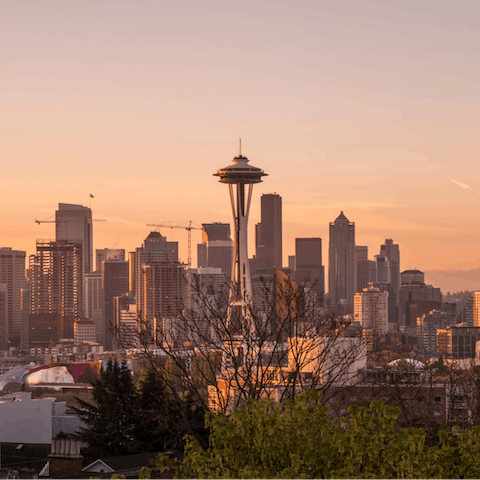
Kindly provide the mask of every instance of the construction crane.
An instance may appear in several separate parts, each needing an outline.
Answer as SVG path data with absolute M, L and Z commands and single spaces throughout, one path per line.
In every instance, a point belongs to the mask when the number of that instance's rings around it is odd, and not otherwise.
M 41 220 L 35 219 L 35 221 L 37 224 L 48 223 L 57 223 L 57 221 L 58 220 L 47 220 L 49 219 Z M 92 221 L 98 221 L 105 222 L 108 220 L 104 219 L 92 219 Z M 68 220 L 63 219 L 61 220 L 58 221 L 59 222 L 64 222 Z
M 203 227 L 196 227 L 192 226 L 192 222 L 190 219 L 188 226 L 181 225 L 161 224 L 147 224 L 146 226 L 161 228 L 171 228 L 184 229 L 188 231 L 188 254 L 187 265 L 189 269 L 191 266 L 191 230 L 203 230 Z

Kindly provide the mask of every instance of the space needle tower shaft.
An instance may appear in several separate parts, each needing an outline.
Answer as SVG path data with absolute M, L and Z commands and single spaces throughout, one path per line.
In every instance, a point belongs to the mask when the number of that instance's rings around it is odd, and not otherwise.
M 267 175 L 260 169 L 249 164 L 248 158 L 242 155 L 240 147 L 239 155 L 234 158 L 231 165 L 220 169 L 214 175 L 219 177 L 221 183 L 228 184 L 234 223 L 234 253 L 230 293 L 230 304 L 244 319 L 247 314 L 247 303 L 252 297 L 250 270 L 248 260 L 248 251 L 247 247 L 248 239 L 248 219 L 253 189 L 253 185 L 262 182 L 262 177 Z

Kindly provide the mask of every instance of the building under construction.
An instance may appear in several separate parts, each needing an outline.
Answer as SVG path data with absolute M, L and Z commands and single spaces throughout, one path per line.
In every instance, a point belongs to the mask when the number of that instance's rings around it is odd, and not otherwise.
M 29 273 L 31 284 L 31 300 L 29 320 L 29 342 L 31 346 L 42 346 L 65 339 L 74 339 L 74 322 L 82 317 L 82 244 L 65 241 L 55 241 L 37 240 L 37 253 L 29 257 Z

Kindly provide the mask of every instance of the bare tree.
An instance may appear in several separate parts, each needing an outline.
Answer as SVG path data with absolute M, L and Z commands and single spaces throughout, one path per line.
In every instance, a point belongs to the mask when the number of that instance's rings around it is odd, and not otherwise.
M 242 311 L 228 300 L 229 285 L 214 289 L 200 276 L 193 275 L 188 284 L 186 298 L 168 318 L 156 318 L 154 324 L 145 321 L 139 316 L 135 332 L 136 352 L 146 358 L 152 367 L 160 372 L 173 392 L 179 395 L 190 395 L 210 410 L 226 412 L 243 405 L 246 400 L 269 397 L 278 401 L 293 397 L 305 389 L 316 389 L 327 393 L 332 385 L 355 383 L 358 370 L 366 364 L 366 348 L 360 332 L 352 330 L 349 320 L 326 315 L 318 296 L 299 286 L 287 275 L 277 269 L 276 274 L 253 283 L 253 298 L 245 298 L 246 309 Z M 122 338 L 122 329 L 117 329 L 117 337 Z

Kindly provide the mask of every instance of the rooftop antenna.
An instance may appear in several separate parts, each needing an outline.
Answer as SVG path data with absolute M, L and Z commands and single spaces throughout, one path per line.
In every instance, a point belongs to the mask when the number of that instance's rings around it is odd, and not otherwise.
M 242 156 L 241 151 L 241 138 L 239 138 L 239 154 L 240 158 Z

